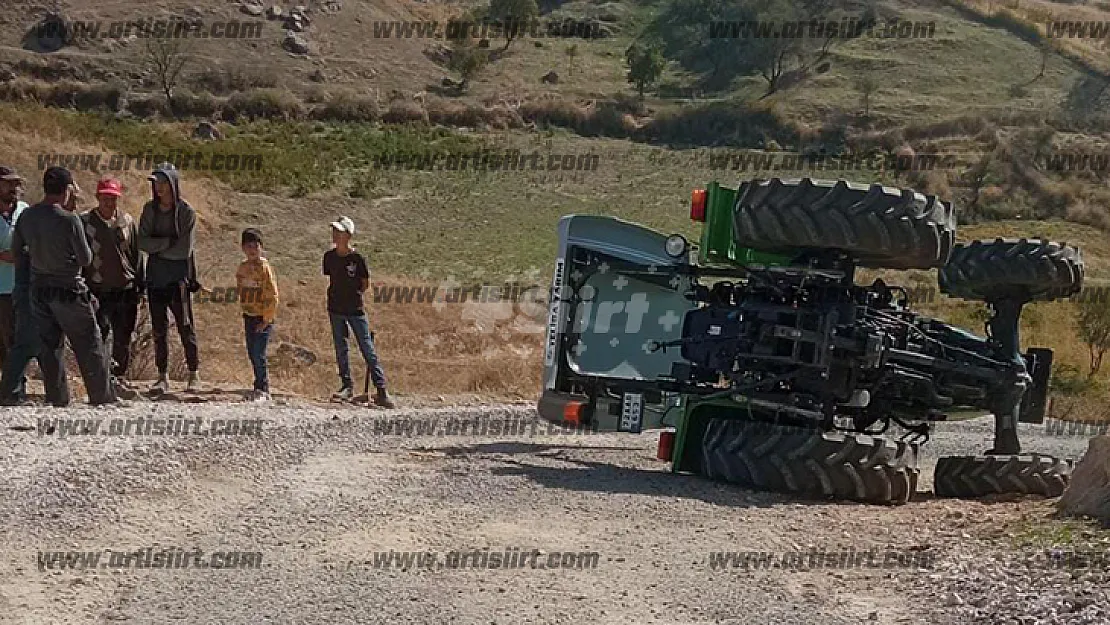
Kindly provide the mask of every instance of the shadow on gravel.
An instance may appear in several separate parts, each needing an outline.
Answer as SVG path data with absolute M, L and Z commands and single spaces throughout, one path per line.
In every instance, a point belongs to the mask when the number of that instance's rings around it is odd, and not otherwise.
M 503 442 L 487 443 L 463 446 L 453 446 L 441 448 L 437 450 L 451 457 L 486 454 L 518 455 L 529 454 L 536 454 L 551 455 L 551 452 L 592 450 L 609 451 L 640 451 L 639 447 L 609 446 L 598 446 L 584 447 L 577 445 L 539 444 L 507 441 Z M 564 460 L 577 462 L 568 458 L 560 457 Z
M 771 507 L 778 504 L 798 502 L 788 497 L 744 490 L 737 486 L 688 475 L 675 474 L 662 470 L 657 471 L 616 466 L 610 464 L 563 458 L 559 459 L 581 465 L 581 469 L 572 469 L 532 465 L 513 460 L 505 460 L 512 466 L 498 467 L 491 470 L 492 474 L 502 476 L 523 476 L 545 487 L 565 490 L 662 496 L 694 499 L 717 505 L 733 507 Z

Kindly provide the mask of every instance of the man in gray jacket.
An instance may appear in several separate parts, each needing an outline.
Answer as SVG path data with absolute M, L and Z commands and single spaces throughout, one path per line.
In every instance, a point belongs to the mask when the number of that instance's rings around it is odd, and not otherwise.
M 94 301 L 82 276 L 83 268 L 90 264 L 93 258 L 80 217 L 76 213 L 75 185 L 69 171 L 61 167 L 52 167 L 46 170 L 43 180 L 44 200 L 26 209 L 17 220 L 11 247 L 16 256 L 16 271 L 29 262 L 31 281 L 31 303 L 34 319 L 42 344 L 39 359 L 44 378 L 47 402 L 57 407 L 69 406 L 70 397 L 63 359 L 65 338 L 72 347 L 91 402 L 95 405 L 117 402 L 109 377 L 108 362 L 96 318 Z
M 189 372 L 186 391 L 191 392 L 199 391 L 199 352 L 191 304 L 191 294 L 197 286 L 194 255 L 196 212 L 180 195 L 178 171 L 171 163 L 163 163 L 157 167 L 149 178 L 152 184 L 153 199 L 143 207 L 138 228 L 139 249 L 148 253 L 146 268 L 147 290 L 155 349 L 155 360 L 159 376 L 151 391 L 161 393 L 168 391 L 168 313 L 172 312 L 182 343 Z

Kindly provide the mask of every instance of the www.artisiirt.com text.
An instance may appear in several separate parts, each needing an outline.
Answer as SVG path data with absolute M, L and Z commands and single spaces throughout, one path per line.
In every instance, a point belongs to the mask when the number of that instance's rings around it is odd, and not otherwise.
M 174 547 L 150 547 L 134 549 L 104 549 L 92 551 L 38 551 L 37 556 L 37 565 L 40 571 L 55 570 L 84 571 L 94 569 L 104 570 L 119 569 L 159 569 L 168 570 L 197 569 L 208 570 L 231 569 L 259 569 L 262 563 L 262 552 L 218 551 L 207 553 L 200 548 L 186 549 Z
M 371 560 L 363 563 L 349 562 L 347 568 L 354 568 L 368 564 L 374 569 L 414 570 L 485 569 L 514 570 L 527 569 L 545 570 L 560 569 L 595 569 L 599 567 L 600 553 L 593 551 L 557 551 L 547 552 L 534 548 L 507 547 L 503 549 L 486 548 L 467 550 L 454 550 L 443 554 L 433 551 L 382 551 L 374 553 Z
M 64 418 L 52 419 L 40 418 L 37 423 L 37 431 L 40 436 L 57 436 L 63 438 L 69 436 L 261 436 L 263 419 L 215 419 L 207 424 L 201 417 L 187 418 L 182 417 L 154 418 L 139 417 L 126 419 L 114 418 L 109 420 L 99 419 L 78 419 Z

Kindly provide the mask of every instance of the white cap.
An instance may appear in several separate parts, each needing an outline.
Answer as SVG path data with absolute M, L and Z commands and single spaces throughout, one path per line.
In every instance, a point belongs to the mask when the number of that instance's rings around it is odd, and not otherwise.
M 342 232 L 346 232 L 352 235 L 355 233 L 355 225 L 352 219 L 342 215 L 337 221 L 331 222 L 331 227 Z

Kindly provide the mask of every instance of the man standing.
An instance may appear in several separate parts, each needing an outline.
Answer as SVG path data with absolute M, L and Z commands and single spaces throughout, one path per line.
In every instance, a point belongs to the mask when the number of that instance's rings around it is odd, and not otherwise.
M 123 386 L 130 358 L 130 343 L 135 326 L 144 280 L 144 270 L 138 243 L 138 229 L 135 221 L 128 213 L 118 209 L 118 201 L 122 193 L 122 184 L 114 178 L 105 178 L 98 183 L 96 191 L 98 206 L 81 216 L 92 253 L 92 262 L 85 268 L 84 275 L 98 303 L 97 320 L 101 335 L 107 345 L 107 336 L 112 335 L 112 373 L 119 385 Z
M 5 361 L 13 347 L 16 323 L 12 295 L 14 284 L 14 256 L 11 251 L 11 240 L 15 223 L 22 211 L 26 208 L 27 204 L 21 201 L 23 180 L 13 169 L 0 165 L 0 363 Z
M 32 311 L 42 345 L 39 360 L 43 371 L 47 401 L 56 407 L 69 406 L 70 397 L 63 360 L 65 339 L 72 347 L 92 405 L 99 405 L 117 402 L 109 376 L 107 359 L 97 324 L 93 300 L 81 273 L 93 258 L 80 217 L 76 213 L 76 186 L 69 171 L 61 167 L 49 167 L 43 177 L 44 201 L 25 209 L 17 223 L 12 243 L 17 265 L 30 263 Z
M 186 391 L 191 392 L 199 391 L 199 352 L 191 304 L 191 293 L 196 283 L 194 252 L 196 212 L 180 195 L 178 171 L 171 163 L 163 163 L 157 167 L 149 178 L 152 184 L 153 199 L 144 206 L 139 222 L 138 235 L 139 247 L 148 254 L 146 269 L 147 290 L 155 349 L 155 359 L 159 377 L 151 391 L 164 394 L 169 388 L 168 373 L 168 313 L 172 312 L 183 347 L 189 372 Z

